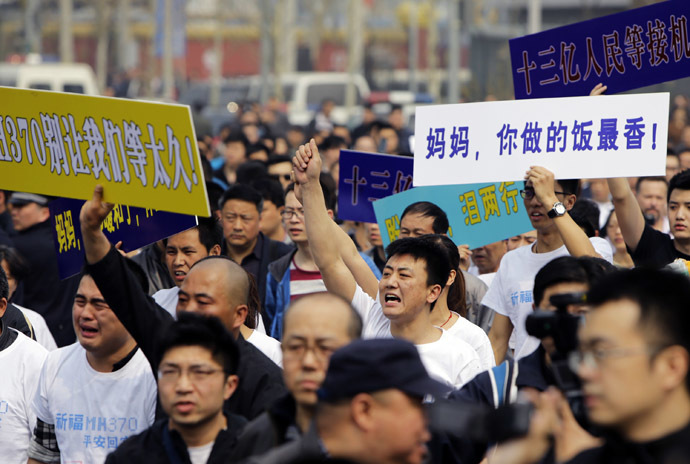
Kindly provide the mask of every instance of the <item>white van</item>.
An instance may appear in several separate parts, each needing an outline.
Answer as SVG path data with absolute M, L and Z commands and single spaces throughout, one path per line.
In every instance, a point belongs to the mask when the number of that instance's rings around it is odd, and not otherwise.
M 318 110 L 323 100 L 330 99 L 336 103 L 330 118 L 337 124 L 350 125 L 361 118 L 362 106 L 371 93 L 368 84 L 362 75 L 354 75 L 355 99 L 355 106 L 350 112 L 345 105 L 346 91 L 349 80 L 349 73 L 325 72 L 306 72 L 302 73 L 290 73 L 281 75 L 281 83 L 284 101 L 287 105 L 287 113 L 290 124 L 305 126 L 311 121 Z M 248 100 L 260 101 L 261 93 L 261 79 L 257 76 L 252 79 L 248 96 Z M 269 81 L 268 91 L 270 95 L 274 93 L 274 82 L 272 77 Z
M 0 86 L 75 93 L 90 95 L 99 95 L 95 74 L 89 65 L 82 63 L 59 63 L 23 64 L 0 63 Z

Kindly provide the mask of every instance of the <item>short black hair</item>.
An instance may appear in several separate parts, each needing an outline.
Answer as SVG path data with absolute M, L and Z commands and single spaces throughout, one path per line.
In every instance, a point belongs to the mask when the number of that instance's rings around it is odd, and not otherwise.
M 318 147 L 320 151 L 328 150 L 330 149 L 347 147 L 347 143 L 345 139 L 339 136 L 333 135 L 328 135 Z
M 235 142 L 241 142 L 245 149 L 249 146 L 249 141 L 243 132 L 235 127 L 233 127 L 223 141 L 224 144 Z
M 424 217 L 430 217 L 434 219 L 432 227 L 434 234 L 447 234 L 449 227 L 449 222 L 446 213 L 439 207 L 435 204 L 427 201 L 421 201 L 410 204 L 403 212 L 400 218 L 400 222 L 408 214 L 419 214 Z
M 198 217 L 198 223 L 199 241 L 206 249 L 208 253 L 215 245 L 222 246 L 223 242 L 223 236 L 222 227 L 214 215 L 208 218 Z
M 217 183 L 210 180 L 206 182 L 206 186 L 208 197 L 209 203 L 209 207 L 212 215 L 219 210 L 219 201 L 222 196 L 224 192 L 224 188 Z
M 564 193 L 568 194 L 579 195 L 579 179 L 555 179 L 560 185 Z
M 673 190 L 677 189 L 682 190 L 690 190 L 690 170 L 685 170 L 678 173 L 672 177 L 668 185 L 667 202 L 670 201 L 670 197 Z
M 642 183 L 647 182 L 661 182 L 665 184 L 668 190 L 669 184 L 666 178 L 662 176 L 648 176 L 644 177 L 639 177 L 635 185 L 635 189 L 636 193 L 639 193 Z M 670 190 L 666 193 L 670 195 Z
M 459 313 L 461 316 L 466 317 L 467 312 L 466 301 L 466 288 L 464 276 L 460 268 L 460 257 L 457 245 L 446 235 L 438 234 L 429 234 L 418 237 L 422 239 L 431 241 L 441 246 L 446 253 L 452 270 L 456 270 L 456 276 L 454 282 L 449 289 L 447 300 L 448 308 Z
M 290 162 L 291 164 L 292 160 L 291 157 L 287 155 L 281 155 L 271 154 L 268 159 L 267 164 L 269 166 L 276 164 L 286 162 Z
M 596 236 L 599 229 L 599 223 L 600 211 L 599 207 L 595 202 L 588 199 L 578 198 L 569 212 L 569 214 L 576 224 L 581 227 L 589 238 Z
M 319 181 L 324 197 L 326 208 L 335 212 L 337 204 L 337 200 L 335 192 L 335 182 L 330 174 L 322 172 L 320 174 Z M 294 192 L 295 186 L 294 182 L 288 185 L 285 190 L 285 197 L 290 192 Z
M 263 177 L 254 181 L 251 185 L 254 188 L 260 193 L 264 201 L 269 201 L 279 208 L 284 206 L 284 194 L 282 186 L 278 180 L 268 177 Z
M 6 261 L 9 272 L 12 277 L 18 281 L 20 281 L 27 277 L 29 273 L 29 267 L 24 259 L 16 249 L 5 245 L 0 245 L 0 261 Z
M 260 193 L 255 190 L 254 188 L 249 185 L 243 184 L 234 184 L 227 189 L 220 198 L 219 205 L 219 209 L 222 209 L 226 202 L 232 200 L 239 200 L 254 204 L 256 207 L 258 212 L 261 213 L 263 206 L 263 199 Z
M 267 166 L 262 160 L 249 160 L 245 161 L 237 167 L 236 174 L 236 184 L 247 184 L 251 185 L 255 181 L 263 177 L 268 176 Z
M 425 262 L 427 274 L 427 286 L 436 285 L 440 285 L 441 289 L 445 288 L 451 269 L 451 265 L 444 247 L 436 242 L 418 237 L 406 237 L 393 242 L 386 248 L 387 262 L 393 257 L 399 255 L 408 255 L 417 260 L 422 260 Z M 431 305 L 432 310 L 436 302 L 435 301 Z
M 535 306 L 539 306 L 547 289 L 552 286 L 563 283 L 580 283 L 588 285 L 589 288 L 599 279 L 605 275 L 616 271 L 616 268 L 607 261 L 599 258 L 589 257 L 582 257 L 562 256 L 551 261 L 542 267 L 537 273 L 534 280 L 533 293 L 533 301 Z
M 9 298 L 9 285 L 6 274 L 5 273 L 1 266 L 0 269 L 0 299 L 3 299 L 8 300 Z
M 184 311 L 178 314 L 178 319 L 166 329 L 159 346 L 162 361 L 165 354 L 173 348 L 189 346 L 199 346 L 209 350 L 216 361 L 223 366 L 224 373 L 228 376 L 236 373 L 239 361 L 239 352 L 236 341 L 218 318 Z
M 690 300 L 690 282 L 687 276 L 666 270 L 658 270 L 643 268 L 620 271 L 604 276 L 593 286 L 588 295 L 588 300 L 595 308 L 608 302 L 623 300 L 631 301 L 639 307 L 640 313 L 638 324 L 642 331 L 650 335 L 650 342 L 660 347 L 679 345 L 690 354 L 690 313 L 687 309 L 687 305 Z M 686 373 L 686 389 L 690 390 L 690 375 Z
M 253 153 L 260 151 L 265 151 L 268 157 L 271 153 L 271 150 L 264 143 L 260 142 L 257 143 L 251 144 L 247 147 L 247 154 L 248 156 L 252 154 Z

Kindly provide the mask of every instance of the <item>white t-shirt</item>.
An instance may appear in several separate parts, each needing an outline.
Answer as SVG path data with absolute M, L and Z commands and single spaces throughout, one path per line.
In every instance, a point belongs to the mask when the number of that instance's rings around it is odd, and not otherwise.
M 281 343 L 274 338 L 255 330 L 253 330 L 251 335 L 245 340 L 252 344 L 268 357 L 279 366 L 282 368 L 282 356 Z
M 477 352 L 466 342 L 449 334 L 441 328 L 442 332 L 440 339 L 434 342 L 420 345 L 416 345 L 422 361 L 430 376 L 453 388 L 459 388 L 469 381 L 482 370 Z M 352 305 L 359 314 L 363 321 L 362 338 L 391 338 L 390 325 L 390 320 L 385 317 L 379 301 L 372 298 L 358 286 L 353 296 Z
M 78 342 L 49 353 L 42 370 L 37 391 L 33 401 L 35 415 L 45 422 L 54 425 L 62 462 L 89 463 L 98 464 L 104 462 L 107 455 L 127 438 L 140 433 L 152 425 L 155 413 L 157 394 L 156 383 L 149 363 L 139 348 L 125 366 L 114 372 L 97 372 L 88 363 L 84 348 Z
M 191 463 L 194 464 L 206 464 L 210 455 L 215 442 L 214 441 L 204 445 L 196 447 L 189 447 L 187 448 Z
M 492 347 L 489 339 L 486 333 L 478 326 L 456 313 L 458 317 L 455 323 L 444 330 L 449 334 L 455 336 L 467 343 L 477 352 L 482 370 L 489 370 L 496 365 Z
M 32 402 L 38 383 L 43 363 L 48 355 L 48 351 L 38 343 L 13 329 L 5 328 L 17 332 L 17 337 L 10 346 L 0 352 L 0 370 L 2 378 L 0 385 L 0 460 L 4 463 L 11 464 L 25 464 L 28 459 L 27 452 L 36 422 L 35 415 L 32 408 Z
M 179 297 L 179 287 L 176 286 L 168 289 L 161 289 L 152 296 L 158 305 L 162 307 L 173 316 L 175 320 L 177 319 L 176 310 Z M 262 317 L 258 317 L 258 322 L 257 326 L 254 330 L 263 334 L 267 334 L 263 322 Z
M 525 327 L 525 319 L 533 310 L 532 292 L 534 284 L 534 279 L 538 271 L 545 265 L 556 258 L 569 255 L 565 245 L 548 253 L 536 253 L 532 251 L 537 242 L 533 245 L 521 247 L 508 252 L 503 257 L 500 265 L 492 284 L 481 302 L 499 314 L 509 317 L 514 327 L 516 359 L 529 353 L 524 351 L 523 346 L 531 338 L 530 343 L 538 345 L 539 341 L 527 334 Z M 605 239 L 594 237 L 589 239 L 598 254 L 607 261 L 612 262 L 612 248 Z
M 49 351 L 57 350 L 57 346 L 53 336 L 49 329 L 45 320 L 42 315 L 32 310 L 15 304 L 16 307 L 21 311 L 32 326 L 37 342 Z

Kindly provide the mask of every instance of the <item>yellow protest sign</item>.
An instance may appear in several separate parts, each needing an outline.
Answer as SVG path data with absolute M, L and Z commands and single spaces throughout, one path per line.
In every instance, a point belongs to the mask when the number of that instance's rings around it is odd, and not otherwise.
M 178 105 L 0 87 L 0 188 L 72 198 L 91 199 L 95 184 L 104 184 L 105 201 L 127 205 L 202 216 L 210 216 L 205 184 L 189 107 Z

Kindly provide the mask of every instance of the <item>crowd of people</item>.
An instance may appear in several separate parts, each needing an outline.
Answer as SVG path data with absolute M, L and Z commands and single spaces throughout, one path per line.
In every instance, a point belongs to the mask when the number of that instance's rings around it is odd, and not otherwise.
M 378 225 L 338 219 L 337 205 L 340 149 L 411 156 L 410 135 L 397 105 L 383 118 L 366 106 L 362 123 L 350 129 L 330 120 L 333 102 L 325 100 L 309 127 L 290 126 L 277 104 L 244 106 L 236 122 L 213 134 L 200 118 L 195 121 L 212 214 L 193 227 L 128 255 L 107 240 L 102 225 L 113 206 L 103 202 L 104 186 L 97 186 L 78 217 L 86 261 L 80 274 L 60 281 L 48 204 L 52 198 L 33 193 L 0 191 L 0 422 L 0 461 L 8 463 L 402 463 L 682 463 L 690 461 L 690 313 L 685 311 L 690 297 L 690 128 L 688 99 L 676 98 L 672 107 L 665 177 L 559 180 L 545 166 L 532 166 L 525 174 L 521 194 L 533 231 L 473 249 L 448 237 L 448 215 L 429 198 L 401 210 L 399 238 L 384 249 Z M 462 231 L 454 231 L 454 239 L 462 243 Z

